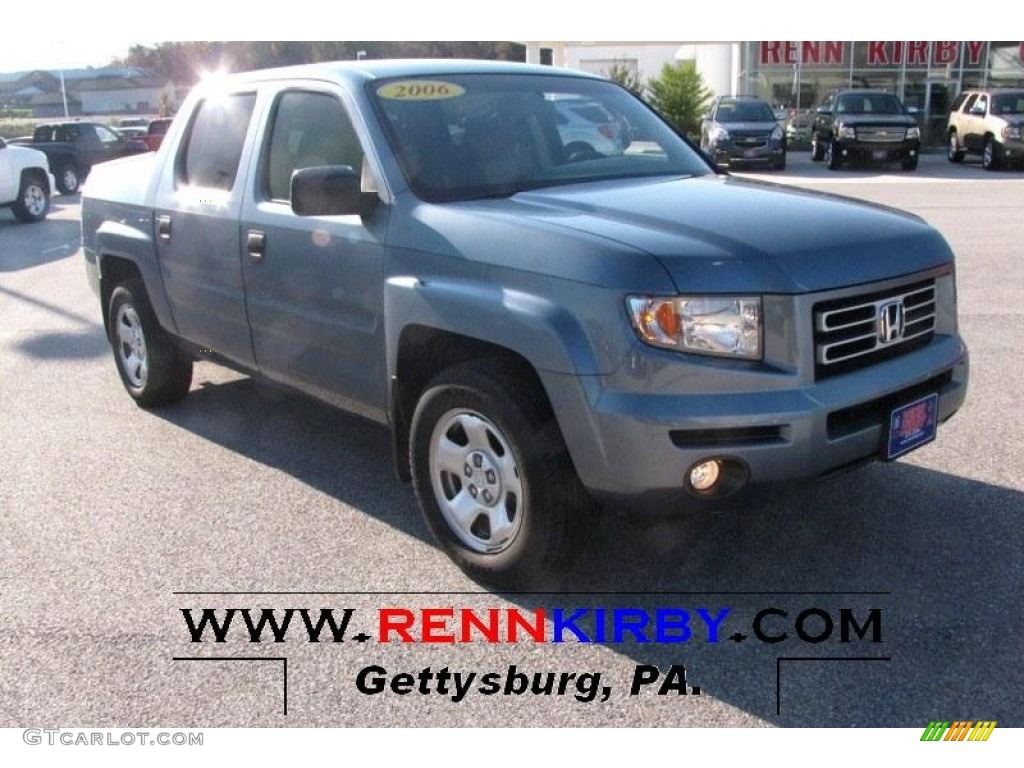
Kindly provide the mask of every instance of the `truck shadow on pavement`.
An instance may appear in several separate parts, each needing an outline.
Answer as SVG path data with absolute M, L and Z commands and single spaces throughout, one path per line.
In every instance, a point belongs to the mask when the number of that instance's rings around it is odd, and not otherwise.
M 12 215 L 0 214 L 0 273 L 17 271 L 40 266 L 66 258 L 75 254 L 81 245 L 81 226 L 77 220 L 50 219 L 34 224 L 22 224 L 16 221 Z
M 591 641 L 602 624 L 610 641 L 612 609 L 635 610 L 649 618 L 642 643 L 630 632 L 606 647 L 633 663 L 668 670 L 672 664 L 685 665 L 688 684 L 719 700 L 778 725 L 810 727 L 925 727 L 930 719 L 993 719 L 1001 725 L 1024 725 L 1024 678 L 1019 661 L 1022 613 L 1005 609 L 1017 605 L 1023 587 L 1024 493 L 902 462 L 793 486 L 764 488 L 743 508 L 642 528 L 610 512 L 595 522 L 592 538 L 559 592 L 500 595 L 527 610 L 588 609 L 574 624 Z M 178 426 L 327 493 L 407 535 L 430 542 L 410 489 L 392 476 L 389 434 L 378 425 L 247 379 L 195 388 L 182 406 L 153 412 Z M 687 611 L 689 638 L 677 623 L 667 629 L 676 642 L 656 643 L 655 616 L 659 608 Z M 641 694 L 699 720 L 701 696 L 658 695 L 656 684 Z M 571 649 L 577 637 L 570 632 L 560 650 L 566 671 L 578 668 Z M 724 616 L 713 643 L 698 609 Z M 429 584 L 422 589 L 464 592 L 476 585 Z M 617 697 L 628 696 L 629 680 L 619 680 Z M 595 608 L 605 608 L 605 621 L 595 621 Z

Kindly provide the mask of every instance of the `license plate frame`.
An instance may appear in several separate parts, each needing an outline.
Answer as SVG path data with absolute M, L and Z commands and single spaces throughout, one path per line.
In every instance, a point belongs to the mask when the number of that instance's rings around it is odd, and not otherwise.
M 885 160 L 888 156 L 888 152 L 885 150 L 874 150 L 872 154 L 874 160 Z
M 883 458 L 887 461 L 892 461 L 933 441 L 937 437 L 938 419 L 938 405 L 939 397 L 937 393 L 933 393 L 895 407 L 890 411 L 883 449 Z

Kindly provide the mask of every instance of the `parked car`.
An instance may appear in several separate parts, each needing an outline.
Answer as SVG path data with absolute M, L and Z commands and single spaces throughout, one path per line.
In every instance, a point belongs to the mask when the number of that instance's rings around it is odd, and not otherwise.
M 374 419 L 390 430 L 397 476 L 412 482 L 424 519 L 446 552 L 473 577 L 492 586 L 523 588 L 563 572 L 603 505 L 635 515 L 680 515 L 716 508 L 752 484 L 817 476 L 872 459 L 892 460 L 930 441 L 965 400 L 969 356 L 957 328 L 954 256 L 941 235 L 918 217 L 846 199 L 723 176 L 652 110 L 623 87 L 597 76 L 511 62 L 367 60 L 255 72 L 202 83 L 191 92 L 160 151 L 96 167 L 81 203 L 84 263 L 124 389 L 142 407 L 168 406 L 189 394 L 195 358 L 216 360 Z M 560 99 L 578 99 L 624 118 L 642 151 L 596 157 L 571 152 L 557 129 Z M 130 462 L 131 440 L 111 448 Z
M 172 121 L 172 118 L 157 118 L 150 122 L 147 129 L 146 134 L 142 139 L 149 151 L 155 151 L 159 148 L 168 129 Z
M 110 160 L 144 152 L 146 148 L 143 142 L 122 137 L 111 128 L 101 123 L 78 121 L 42 124 L 35 128 L 31 141 L 23 144 L 46 154 L 55 176 L 57 188 L 62 194 L 75 194 L 94 165 Z
M 801 144 L 811 141 L 811 133 L 814 121 L 814 112 L 807 110 L 804 111 L 798 111 L 791 115 L 785 125 L 785 129 L 788 145 Z
M 142 140 L 147 135 L 147 131 L 146 127 L 120 126 L 114 130 L 118 135 L 125 139 Z
M 599 103 L 590 100 L 578 98 L 561 98 L 552 101 L 555 108 L 555 122 L 562 142 L 569 152 L 578 156 L 608 156 L 620 154 L 625 150 L 629 143 L 627 136 L 628 132 L 621 119 Z
M 850 160 L 885 162 L 900 162 L 903 170 L 914 171 L 918 165 L 921 141 L 920 127 L 895 95 L 884 91 L 854 89 L 831 92 L 816 110 L 812 132 L 811 160 L 825 162 L 830 170 L 837 170 Z
M 948 137 L 947 157 L 952 162 L 961 162 L 967 152 L 980 155 L 983 167 L 989 170 L 996 170 L 1006 165 L 1024 163 L 1024 89 L 981 89 L 964 91 L 953 103 L 947 125 Z
M 767 164 L 778 171 L 786 167 L 786 136 L 770 105 L 765 101 L 751 97 L 739 96 L 717 97 L 701 124 L 700 147 L 718 163 L 730 166 L 744 164 Z
M 51 191 L 55 182 L 49 171 L 49 165 L 46 155 L 34 149 L 11 145 L 0 138 L 0 207 L 9 207 L 20 222 L 30 223 L 40 221 L 46 218 L 49 211 Z

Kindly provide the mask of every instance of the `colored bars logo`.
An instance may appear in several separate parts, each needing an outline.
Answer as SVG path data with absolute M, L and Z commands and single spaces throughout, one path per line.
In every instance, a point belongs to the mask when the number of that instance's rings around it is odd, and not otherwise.
M 997 721 L 956 721 L 951 723 L 947 721 L 930 721 L 920 740 L 925 741 L 987 741 L 997 724 Z

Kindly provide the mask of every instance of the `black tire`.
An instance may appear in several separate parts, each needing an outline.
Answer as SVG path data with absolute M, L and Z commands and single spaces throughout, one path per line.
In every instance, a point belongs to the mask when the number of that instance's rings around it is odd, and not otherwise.
M 159 325 L 140 281 L 132 280 L 115 288 L 111 296 L 109 308 L 109 335 L 118 372 L 128 393 L 142 407 L 157 407 L 178 402 L 187 395 L 191 384 L 193 365 L 191 358 L 177 348 L 169 336 Z
M 23 178 L 17 199 L 11 206 L 12 212 L 17 219 L 24 223 L 34 223 L 44 220 L 48 214 L 50 207 L 50 195 L 49 186 L 45 178 L 37 174 L 27 174 Z
M 811 141 L 811 160 L 815 162 L 821 162 L 825 157 L 825 150 L 818 138 L 817 134 L 812 134 Z
M 450 558 L 472 578 L 491 587 L 509 589 L 554 586 L 584 542 L 582 521 L 597 511 L 577 476 L 545 394 L 503 365 L 478 362 L 458 365 L 441 373 L 428 385 L 417 404 L 411 426 L 410 465 L 413 485 L 426 522 Z
M 66 163 L 59 168 L 55 176 L 57 188 L 62 194 L 69 195 L 75 195 L 79 190 L 82 179 L 80 171 L 76 165 L 72 163 Z
M 914 171 L 917 169 L 919 161 L 919 155 L 915 154 L 913 155 L 905 155 L 901 161 L 901 168 L 905 171 Z
M 993 171 L 998 170 L 1002 167 L 1002 162 L 999 153 L 997 144 L 992 137 L 987 137 L 983 148 L 982 157 L 982 165 L 985 170 Z
M 774 161 L 772 166 L 774 170 L 779 171 L 784 171 L 786 167 L 786 153 L 783 153 L 780 157 Z
M 960 148 L 957 134 L 955 130 L 950 130 L 947 145 L 947 159 L 953 163 L 962 163 L 966 152 Z
M 825 151 L 825 161 L 829 170 L 839 170 L 842 166 L 842 158 L 835 141 L 829 141 Z

